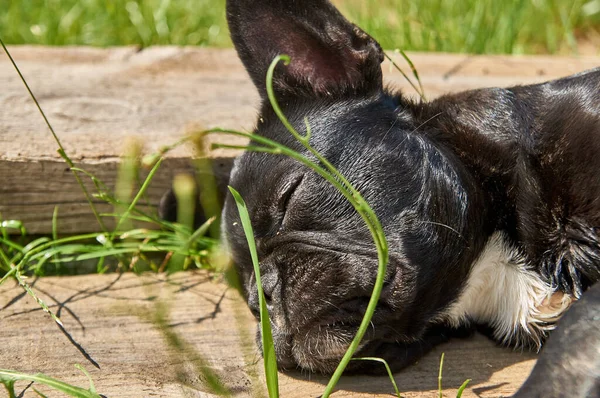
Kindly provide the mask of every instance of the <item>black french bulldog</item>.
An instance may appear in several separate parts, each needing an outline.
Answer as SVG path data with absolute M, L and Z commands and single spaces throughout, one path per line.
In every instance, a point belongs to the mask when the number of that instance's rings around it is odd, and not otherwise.
M 356 355 L 384 357 L 395 370 L 410 364 L 462 326 L 487 325 L 496 341 L 508 344 L 539 347 L 548 332 L 573 301 L 600 279 L 600 69 L 537 85 L 477 90 L 443 96 L 429 103 L 412 101 L 382 85 L 382 49 L 372 37 L 350 23 L 327 0 L 228 0 L 227 15 L 232 38 L 239 55 L 263 99 L 256 133 L 305 153 L 276 116 L 266 96 L 266 70 L 276 55 L 289 54 L 292 63 L 276 67 L 273 81 L 276 97 L 286 117 L 302 132 L 306 116 L 312 131 L 311 145 L 340 170 L 364 196 L 382 222 L 389 244 L 390 258 L 384 288 L 370 329 Z M 328 373 L 334 370 L 356 332 L 373 289 L 377 268 L 376 250 L 362 219 L 336 189 L 310 170 L 290 158 L 248 151 L 236 160 L 229 182 L 246 200 L 257 240 L 263 284 L 272 320 L 277 358 L 281 368 L 300 368 Z M 222 229 L 242 281 L 250 308 L 258 315 L 257 291 L 248 249 L 235 204 L 230 196 L 224 206 Z M 366 362 L 352 362 L 350 371 L 371 371 Z

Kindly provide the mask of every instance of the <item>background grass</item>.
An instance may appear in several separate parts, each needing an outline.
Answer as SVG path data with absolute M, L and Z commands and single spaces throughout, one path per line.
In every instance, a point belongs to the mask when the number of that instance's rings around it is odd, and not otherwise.
M 575 53 L 584 46 L 586 53 L 598 53 L 600 46 L 600 0 L 334 0 L 335 4 L 351 19 L 379 40 L 385 49 L 481 53 Z M 231 47 L 225 20 L 224 0 L 0 0 L 0 36 L 9 44 L 84 45 L 102 46 L 129 45 L 147 46 L 160 44 Z

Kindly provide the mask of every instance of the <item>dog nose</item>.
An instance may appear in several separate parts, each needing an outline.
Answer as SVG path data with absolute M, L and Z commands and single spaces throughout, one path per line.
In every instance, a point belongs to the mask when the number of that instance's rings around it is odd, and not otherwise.
M 269 272 L 261 277 L 261 281 L 267 307 L 270 311 L 273 304 L 273 300 L 276 288 L 279 282 L 279 279 L 276 272 Z
M 274 305 L 277 301 L 279 285 L 279 279 L 276 272 L 269 271 L 261 275 L 261 283 L 267 309 L 272 316 L 274 313 Z M 254 283 L 248 296 L 248 304 L 254 316 L 258 319 L 260 316 L 260 306 L 258 296 L 258 289 Z

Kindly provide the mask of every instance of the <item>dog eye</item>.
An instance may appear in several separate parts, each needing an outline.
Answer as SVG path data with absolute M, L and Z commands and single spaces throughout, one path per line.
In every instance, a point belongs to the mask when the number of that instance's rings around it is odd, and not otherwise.
M 277 218 L 278 222 L 277 233 L 282 230 L 286 216 L 290 200 L 293 194 L 302 181 L 303 175 L 296 178 L 284 186 L 283 192 L 279 199 L 277 211 Z

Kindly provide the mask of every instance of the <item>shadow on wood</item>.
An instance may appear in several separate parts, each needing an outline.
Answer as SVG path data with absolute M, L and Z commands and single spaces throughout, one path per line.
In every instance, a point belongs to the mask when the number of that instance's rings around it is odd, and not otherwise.
M 265 396 L 261 358 L 254 341 L 255 321 L 246 306 L 232 289 L 203 272 L 185 272 L 168 277 L 161 275 L 118 274 L 42 278 L 35 281 L 34 289 L 55 313 L 60 315 L 70 338 L 66 337 L 48 315 L 43 312 L 31 297 L 22 295 L 21 288 L 9 281 L 0 287 L 0 368 L 9 368 L 28 373 L 41 372 L 76 385 L 87 386 L 87 379 L 72 366 L 80 362 L 92 375 L 98 391 L 106 396 L 133 397 L 157 395 L 166 397 L 193 396 L 203 397 L 210 396 L 200 376 L 193 372 L 193 365 L 173 355 L 176 351 L 165 342 L 164 337 L 148 315 L 154 312 L 157 301 L 168 306 L 168 327 L 193 348 L 238 396 Z M 485 337 L 477 335 L 467 339 L 456 339 L 440 346 L 413 366 L 394 375 L 404 397 L 436 396 L 439 356 L 445 351 L 443 386 L 446 396 L 454 396 L 458 388 L 467 377 L 473 379 L 464 396 L 496 397 L 512 395 L 527 376 L 535 361 L 535 355 L 497 347 Z M 388 397 L 393 391 L 388 377 L 348 376 L 342 378 L 335 397 Z M 327 378 L 319 375 L 289 372 L 280 374 L 281 397 L 317 397 L 322 393 Z M 30 388 L 24 396 L 35 396 Z

